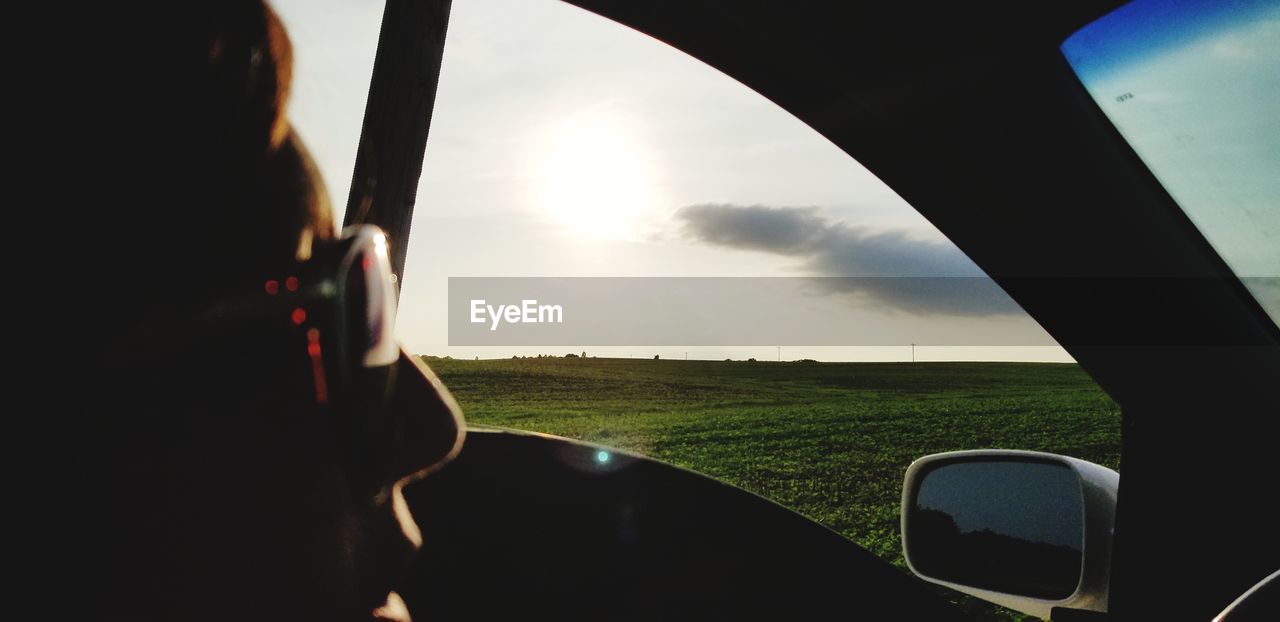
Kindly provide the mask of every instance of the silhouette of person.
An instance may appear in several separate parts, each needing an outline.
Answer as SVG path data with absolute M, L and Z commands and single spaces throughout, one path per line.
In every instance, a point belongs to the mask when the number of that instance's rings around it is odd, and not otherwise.
M 77 167 L 60 239 L 77 269 L 55 297 L 59 326 L 49 341 L 84 354 L 79 366 L 61 360 L 30 386 L 25 417 L 10 437 L 30 444 L 27 483 L 9 492 L 24 520 L 20 580 L 41 619 L 328 620 L 406 617 L 393 589 L 423 539 L 399 492 L 404 483 L 437 468 L 460 450 L 464 427 L 456 404 L 431 371 L 392 342 L 386 305 L 394 305 L 394 287 L 378 260 L 384 241 L 371 229 L 350 237 L 336 234 L 320 177 L 285 115 L 292 59 L 289 41 L 279 20 L 261 0 L 180 0 L 114 8 L 110 23 L 98 23 L 78 63 L 105 86 L 82 92 L 80 115 L 65 122 L 92 130 L 62 164 Z

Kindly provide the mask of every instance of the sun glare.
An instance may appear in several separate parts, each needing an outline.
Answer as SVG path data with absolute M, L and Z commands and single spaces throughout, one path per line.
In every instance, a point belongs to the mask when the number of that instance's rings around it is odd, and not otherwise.
M 636 236 L 639 217 L 649 204 L 649 178 L 642 151 L 626 125 L 617 119 L 598 116 L 571 119 L 553 130 L 541 158 L 539 171 L 543 187 L 542 209 L 545 214 L 579 234 L 598 239 L 628 239 Z

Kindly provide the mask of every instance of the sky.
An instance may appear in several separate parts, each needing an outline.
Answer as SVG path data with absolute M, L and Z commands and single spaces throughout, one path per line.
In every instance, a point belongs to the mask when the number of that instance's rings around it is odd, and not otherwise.
M 923 300 L 893 289 L 894 279 L 854 300 L 835 290 L 809 302 L 827 310 L 901 328 L 902 346 L 831 346 L 731 347 L 667 346 L 559 347 L 449 346 L 448 304 L 449 277 L 611 277 L 982 276 L 982 271 L 893 191 L 815 131 L 747 87 L 665 44 L 578 8 L 552 0 L 454 0 L 403 283 L 398 332 L 411 352 L 469 358 L 587 351 L 598 356 L 861 360 L 911 360 L 910 325 L 977 334 L 1022 330 L 1041 335 L 1027 344 L 1053 342 L 1008 298 L 990 300 L 979 307 L 940 297 Z M 315 156 L 339 211 L 347 196 L 383 3 L 351 0 L 275 0 L 295 46 L 295 80 L 289 115 Z M 923 345 L 914 349 L 917 360 L 1072 360 L 1057 345 L 965 347 Z M 1126 79 L 1110 66 L 1107 80 Z

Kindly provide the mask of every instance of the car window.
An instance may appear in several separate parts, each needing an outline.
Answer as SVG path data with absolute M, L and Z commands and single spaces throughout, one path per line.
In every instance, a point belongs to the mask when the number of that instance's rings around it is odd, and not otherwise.
M 902 469 L 919 454 L 950 448 L 1013 446 L 1081 454 L 1114 466 L 1119 445 L 1115 406 L 1051 339 L 1028 343 L 910 344 L 765 345 L 627 343 L 628 324 L 614 325 L 621 346 L 568 342 L 551 345 L 459 345 L 450 339 L 451 310 L 459 305 L 449 282 L 464 277 L 857 277 L 871 273 L 902 289 L 918 274 L 983 275 L 959 250 L 886 185 L 815 131 L 755 92 L 683 53 L 625 27 L 564 3 L 486 0 L 454 3 L 406 268 L 399 329 L 414 350 L 426 355 L 456 393 L 472 421 L 572 436 L 653 454 L 754 490 L 827 522 L 888 557 L 896 557 L 896 497 Z M 907 298 L 885 316 L 993 332 L 1030 320 L 1015 304 L 1011 313 L 973 316 L 947 309 L 926 313 Z M 762 331 L 766 317 L 742 310 Z
M 1280 322 L 1280 119 L 1275 102 L 1280 100 L 1280 3 L 1136 0 L 1079 30 L 1064 42 L 1061 49 L 1093 98 L 1155 176 L 1274 320 Z
M 397 330 L 409 350 L 422 355 L 460 401 L 469 423 L 562 435 L 652 456 L 750 490 L 815 519 L 902 568 L 898 510 L 903 473 L 913 459 L 933 452 L 992 447 L 1030 449 L 1071 455 L 1115 468 L 1119 461 L 1119 409 L 1050 337 L 953 244 L 890 188 L 817 132 L 757 93 L 685 54 L 624 26 L 555 0 L 470 0 L 453 3 L 401 292 Z M 538 278 L 569 280 L 568 296 L 585 280 L 622 300 L 601 333 L 570 332 L 564 340 L 459 343 L 453 330 L 471 302 L 455 295 L 459 282 L 529 287 L 513 301 L 540 299 L 534 313 L 557 302 Z M 325 115 L 327 90 L 301 88 L 294 94 L 299 128 L 322 162 L 334 197 L 345 197 L 359 131 L 342 129 Z M 795 325 L 846 326 L 849 319 L 868 330 L 796 342 L 763 340 L 759 334 Z M 338 73 L 300 60 L 327 38 L 294 35 L 303 81 L 337 80 Z M 668 340 L 640 330 L 638 313 L 669 313 L 676 311 Z M 336 30 L 343 12 L 299 11 L 295 18 L 320 20 Z M 373 48 L 363 39 L 345 63 L 371 65 Z M 718 344 L 689 336 L 693 332 L 731 328 Z M 721 304 L 728 298 L 739 306 L 704 314 L 695 305 Z M 368 78 L 351 72 L 350 89 L 364 96 Z M 578 310 L 566 303 L 560 313 L 567 319 Z M 509 327 L 500 313 L 496 335 Z M 484 334 L 492 319 L 482 308 Z

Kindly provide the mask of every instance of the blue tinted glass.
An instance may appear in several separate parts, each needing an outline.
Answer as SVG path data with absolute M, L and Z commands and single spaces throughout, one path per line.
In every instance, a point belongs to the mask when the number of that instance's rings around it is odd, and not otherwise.
M 1096 102 L 1185 212 L 1278 324 L 1280 320 L 1280 103 L 1280 0 L 1250 2 L 1139 0 L 1130 3 L 1086 26 L 1063 42 L 1062 51 Z

